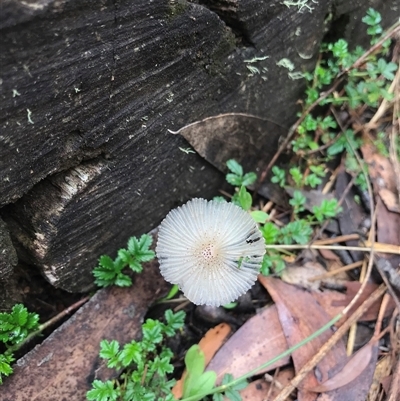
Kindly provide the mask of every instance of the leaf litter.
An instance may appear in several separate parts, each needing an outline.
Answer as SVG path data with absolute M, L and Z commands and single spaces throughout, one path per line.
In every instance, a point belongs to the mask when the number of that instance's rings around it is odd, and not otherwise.
M 273 304 L 266 305 L 244 323 L 222 346 L 206 368 L 216 372 L 219 379 L 227 372 L 239 377 L 303 340 L 340 313 L 342 317 L 326 332 L 293 352 L 290 359 L 286 357 L 259 371 L 246 389 L 240 392 L 243 400 L 284 400 L 286 396 L 303 400 L 365 400 L 374 401 L 387 396 L 389 401 L 395 401 L 398 395 L 394 375 L 400 371 L 399 344 L 392 341 L 398 333 L 398 295 L 390 287 L 398 288 L 400 257 L 400 180 L 396 175 L 400 172 L 399 153 L 394 136 L 400 134 L 398 117 L 400 97 L 400 75 L 398 70 L 390 89 L 395 94 L 394 101 L 381 100 L 376 108 L 360 104 L 349 108 L 347 118 L 340 120 L 336 112 L 331 110 L 342 132 L 350 125 L 359 134 L 361 149 L 356 158 L 367 166 L 368 171 L 354 172 L 342 157 L 330 182 L 315 189 L 301 189 L 301 194 L 306 200 L 305 209 L 310 211 L 324 199 L 336 197 L 344 208 L 335 227 L 335 220 L 324 223 L 314 239 L 314 244 L 325 239 L 332 239 L 331 245 L 339 243 L 345 246 L 314 250 L 314 260 L 293 260 L 292 256 L 283 258 L 288 261 L 280 279 L 260 276 L 259 280 L 273 300 Z M 378 274 L 382 276 L 391 296 L 382 313 L 377 328 L 383 323 L 385 327 L 379 339 L 371 334 L 361 341 L 357 341 L 357 334 L 361 340 L 363 324 L 374 325 L 380 312 L 383 291 Z M 205 151 L 209 137 L 199 147 L 189 126 L 184 128 L 184 137 L 205 159 L 222 170 L 229 155 L 216 160 L 213 154 Z M 282 383 L 283 392 L 271 393 L 271 387 L 265 377 L 276 377 L 288 368 L 293 369 L 289 381 L 299 373 L 303 374 L 301 381 L 292 380 L 297 383 L 297 391 L 290 383 Z M 257 191 L 273 165 L 285 149 L 296 130 L 307 115 L 303 114 L 290 132 L 289 136 L 263 171 L 261 181 L 253 188 Z M 272 200 L 270 219 L 279 226 L 287 224 L 287 219 L 279 217 L 284 203 Z M 379 131 L 387 129 L 391 138 L 390 157 L 378 151 L 377 147 L 382 148 Z M 221 127 L 230 127 L 222 121 L 228 117 L 220 114 L 214 121 L 208 119 L 199 122 L 206 132 L 212 131 L 216 120 Z M 302 372 L 307 364 L 321 349 L 324 355 L 308 372 Z M 341 339 L 329 340 L 342 325 L 344 329 Z M 396 43 L 393 52 L 393 60 L 398 63 L 400 44 Z M 339 92 L 334 85 L 318 99 L 322 100 L 331 93 Z M 363 65 L 363 55 L 345 70 Z M 345 352 L 364 342 L 366 344 L 348 356 Z M 367 186 L 360 185 L 357 181 L 362 174 L 367 180 Z M 362 252 L 348 247 L 368 247 L 370 252 Z M 288 194 L 293 197 L 296 189 L 285 187 Z M 264 210 L 265 203 L 261 200 L 259 210 Z M 390 33 L 392 37 L 399 26 L 395 26 Z M 351 326 L 350 337 L 344 336 Z M 393 115 L 392 127 L 387 123 Z M 335 236 L 345 238 L 335 242 Z M 350 339 L 352 329 L 356 336 Z M 266 192 L 260 190 L 259 194 L 265 196 Z M 237 158 L 243 162 L 243 155 Z M 390 355 L 398 355 L 393 360 Z M 247 117 L 238 115 L 241 120 Z M 233 112 L 228 118 L 234 118 Z M 390 329 L 391 335 L 385 334 Z

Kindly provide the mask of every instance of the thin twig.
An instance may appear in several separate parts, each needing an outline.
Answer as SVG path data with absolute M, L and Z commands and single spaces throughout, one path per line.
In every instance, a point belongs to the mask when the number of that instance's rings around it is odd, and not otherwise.
M 374 248 L 368 246 L 364 247 L 356 246 L 346 246 L 324 245 L 311 245 L 307 244 L 303 245 L 298 244 L 286 245 L 266 245 L 266 249 L 285 250 L 291 250 L 314 249 L 319 249 L 340 250 L 355 251 L 366 252 L 370 252 L 374 249 L 377 252 L 383 252 L 393 254 L 400 255 L 400 247 L 386 248 L 386 244 L 374 243 L 374 244 Z
M 339 243 L 348 241 L 353 240 L 358 240 L 360 239 L 360 235 L 356 233 L 352 234 L 343 235 L 331 238 L 318 240 L 313 242 L 316 245 L 327 245 Z
M 317 276 L 312 277 L 307 280 L 311 282 L 323 280 L 327 278 L 331 277 L 340 273 L 348 271 L 361 266 L 363 263 L 363 261 L 359 261 L 353 263 L 328 272 Z

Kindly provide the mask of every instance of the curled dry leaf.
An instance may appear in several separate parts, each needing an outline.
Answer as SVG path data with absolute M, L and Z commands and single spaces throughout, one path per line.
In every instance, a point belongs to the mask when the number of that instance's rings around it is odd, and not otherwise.
M 287 343 L 278 318 L 276 306 L 269 306 L 251 318 L 239 329 L 232 336 L 216 354 L 208 366 L 206 370 L 212 370 L 216 372 L 220 381 L 225 373 L 231 373 L 235 379 L 269 360 L 273 359 L 288 348 Z M 263 373 L 289 363 L 289 357 L 285 357 L 271 365 L 267 368 L 259 371 Z
M 279 138 L 286 134 L 287 130 L 269 120 L 264 119 L 253 115 L 242 113 L 227 113 L 209 117 L 204 119 L 190 124 L 174 132 L 170 130 L 171 133 L 182 135 L 199 154 L 221 171 L 226 171 L 226 161 L 233 158 L 241 164 L 245 170 L 254 170 L 258 167 L 261 168 L 264 161 L 272 158 L 278 147 Z
M 372 359 L 377 347 L 377 343 L 368 343 L 353 355 L 340 372 L 320 385 L 306 389 L 309 391 L 320 393 L 331 391 L 342 387 L 350 383 L 360 376 L 367 368 L 371 362 L 375 363 L 375 359 Z
M 400 209 L 399 200 L 394 193 L 386 188 L 383 188 L 379 190 L 379 195 L 385 205 L 389 211 L 396 213 L 400 213 Z

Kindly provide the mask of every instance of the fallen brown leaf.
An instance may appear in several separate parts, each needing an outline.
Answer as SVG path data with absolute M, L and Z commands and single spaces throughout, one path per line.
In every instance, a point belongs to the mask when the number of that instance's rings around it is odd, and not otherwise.
M 391 191 L 386 188 L 381 188 L 379 191 L 379 195 L 385 205 L 389 211 L 396 213 L 400 213 L 400 208 L 399 201 L 395 194 Z
M 206 370 L 212 370 L 217 372 L 219 382 L 225 373 L 231 373 L 235 379 L 244 374 L 277 356 L 288 348 L 283 331 L 277 315 L 277 311 L 275 306 L 269 306 L 251 318 L 239 329 L 232 336 L 216 354 L 208 366 Z M 289 357 L 285 357 L 265 369 L 259 371 L 261 373 L 283 366 L 289 363 Z
M 335 375 L 329 379 L 322 383 L 312 388 L 308 388 L 309 392 L 310 391 L 321 393 L 331 391 L 342 387 L 350 383 L 363 373 L 366 368 L 368 367 L 372 360 L 374 348 L 378 347 L 376 343 L 368 343 L 353 355 L 351 357 L 344 367 Z M 373 362 L 375 363 L 375 359 Z
M 291 285 L 285 283 L 278 279 L 274 279 L 269 277 L 260 276 L 259 280 L 267 290 L 277 306 L 279 318 L 289 347 L 293 346 L 308 337 L 329 321 L 330 317 L 313 297 L 309 292 Z M 299 389 L 297 398 L 301 401 L 306 401 L 316 400 L 317 395 L 305 389 L 315 387 L 320 380 L 324 381 L 328 379 L 337 368 L 344 365 L 346 358 L 346 354 L 344 344 L 340 341 L 329 350 L 324 358 L 317 366 L 315 373 L 310 371 L 303 382 L 303 388 Z M 317 349 L 320 349 L 333 333 L 324 331 L 320 336 L 293 352 L 292 357 L 296 371 L 300 370 L 314 355 Z

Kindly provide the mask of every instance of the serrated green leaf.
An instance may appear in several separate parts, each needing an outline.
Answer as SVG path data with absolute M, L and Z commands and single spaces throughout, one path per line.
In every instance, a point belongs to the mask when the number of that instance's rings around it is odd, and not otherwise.
M 12 309 L 12 313 L 11 313 L 13 321 L 18 325 L 23 327 L 26 323 L 28 318 L 28 311 L 26 307 L 25 307 L 21 304 L 16 304 Z
M 229 170 L 233 173 L 238 176 L 243 176 L 243 169 L 241 165 L 235 160 L 233 159 L 231 159 L 227 161 L 226 164 Z
M 35 330 L 38 328 L 39 324 L 39 315 L 35 313 L 29 313 L 26 325 L 27 329 L 31 330 L 29 331 Z
M 142 272 L 143 268 L 141 263 L 136 259 L 134 259 L 130 261 L 129 266 L 134 272 L 138 273 Z
M 118 341 L 114 340 L 110 341 L 106 340 L 102 340 L 100 343 L 100 348 L 101 346 L 100 352 L 99 354 L 101 358 L 106 359 L 110 359 L 114 357 L 118 354 L 119 350 L 119 345 Z
M 138 261 L 143 262 L 147 262 L 152 260 L 155 256 L 155 252 L 151 250 L 141 250 L 136 256 Z
M 103 382 L 99 380 L 94 380 L 92 384 L 93 389 L 88 391 L 86 394 L 86 398 L 90 401 L 115 401 L 119 398 L 119 393 L 118 389 L 114 389 L 114 383 L 110 380 Z
M 161 342 L 163 338 L 162 335 L 163 328 L 163 324 L 160 321 L 152 319 L 147 319 L 145 323 L 142 325 L 143 331 L 143 338 L 149 342 L 150 343 L 157 344 Z
M 99 265 L 104 268 L 106 269 L 113 270 L 114 268 L 114 263 L 112 259 L 107 255 L 102 255 L 99 259 Z
M 234 186 L 241 186 L 242 182 L 242 177 L 236 175 L 231 173 L 228 173 L 226 176 L 226 181 L 230 184 Z
M 112 284 L 113 284 L 120 287 L 129 287 L 132 285 L 132 281 L 130 277 L 122 273 L 119 273 L 116 278 L 113 282 Z
M 143 234 L 140 238 L 139 242 L 139 246 L 140 250 L 148 250 L 150 247 L 153 241 L 153 240 L 152 236 L 147 234 Z
M 266 244 L 273 244 L 277 242 L 277 238 L 279 233 L 279 229 L 271 222 L 267 222 L 264 226 L 260 228 L 261 231 L 265 240 Z
M 257 179 L 257 175 L 253 172 L 249 172 L 244 175 L 243 178 L 241 185 L 247 186 L 252 184 L 256 182 Z
M 173 311 L 169 309 L 165 311 L 165 318 L 168 326 L 173 327 L 174 331 L 179 329 L 183 327 L 186 315 L 184 311 L 179 311 L 175 313 L 171 312 Z
M 133 236 L 134 237 L 130 237 L 127 244 L 128 251 L 133 255 L 136 254 L 139 248 L 139 242 L 137 238 Z
M 142 360 L 142 349 L 141 344 L 133 340 L 131 343 L 125 344 L 125 345 L 119 356 L 119 359 L 123 366 L 126 367 L 132 363 L 135 362 L 133 363 L 139 364 Z
M 7 376 L 8 376 L 13 373 L 13 370 L 11 364 L 15 359 L 14 359 L 13 355 L 9 354 L 10 355 L 0 354 L 0 385 L 2 382 L 2 375 Z

